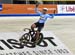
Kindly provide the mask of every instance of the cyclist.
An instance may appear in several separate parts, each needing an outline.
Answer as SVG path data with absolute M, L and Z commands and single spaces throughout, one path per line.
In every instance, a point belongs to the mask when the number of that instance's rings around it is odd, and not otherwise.
M 36 35 L 33 39 L 32 37 L 32 41 L 36 41 L 41 37 L 39 35 L 42 29 L 43 27 L 44 29 L 44 25 L 46 21 L 49 17 L 51 20 L 54 16 L 55 15 L 51 15 L 47 14 L 48 9 L 47 8 L 43 8 L 43 10 L 41 11 L 38 10 L 39 3 L 37 3 L 35 8 L 35 12 L 40 15 L 40 19 L 35 23 L 31 25 L 31 28 L 34 33 L 34 28 L 36 28 L 37 26 L 38 29 L 36 33 Z M 55 13 L 55 12 L 54 11 L 54 13 Z

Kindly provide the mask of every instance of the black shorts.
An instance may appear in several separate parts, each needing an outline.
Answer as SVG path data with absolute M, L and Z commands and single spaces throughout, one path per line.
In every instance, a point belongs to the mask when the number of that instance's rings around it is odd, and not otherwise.
M 40 33 L 43 27 L 44 27 L 44 23 L 41 23 L 37 22 L 35 23 L 34 23 L 38 29 L 38 30 Z

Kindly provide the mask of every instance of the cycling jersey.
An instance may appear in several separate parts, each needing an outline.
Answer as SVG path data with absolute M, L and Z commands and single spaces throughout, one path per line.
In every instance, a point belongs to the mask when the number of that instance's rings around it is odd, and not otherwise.
M 40 15 L 40 19 L 37 21 L 40 23 L 45 23 L 48 18 L 52 19 L 54 16 L 53 15 L 45 14 L 44 14 L 37 9 L 39 8 L 35 8 L 35 12 Z

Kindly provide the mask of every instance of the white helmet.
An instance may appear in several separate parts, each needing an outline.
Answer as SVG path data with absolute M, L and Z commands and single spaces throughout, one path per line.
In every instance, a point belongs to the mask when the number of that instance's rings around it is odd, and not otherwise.
M 48 8 L 44 8 L 42 9 L 48 11 Z

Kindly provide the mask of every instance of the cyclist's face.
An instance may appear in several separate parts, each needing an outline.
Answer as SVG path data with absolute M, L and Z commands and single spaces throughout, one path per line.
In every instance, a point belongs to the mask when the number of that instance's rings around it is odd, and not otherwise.
M 48 13 L 46 12 L 48 11 L 43 9 L 42 12 L 44 14 Z

